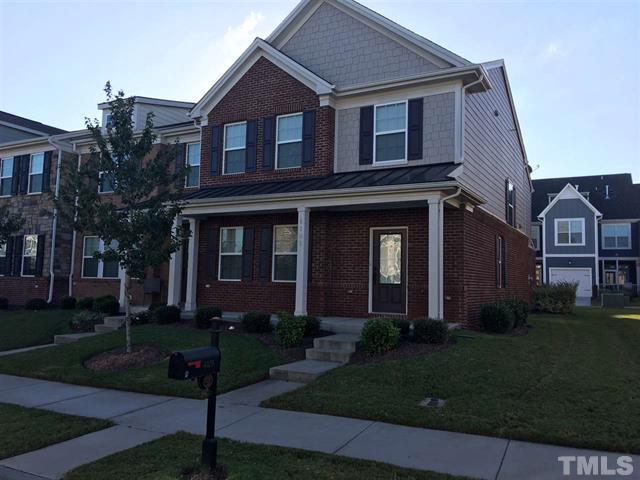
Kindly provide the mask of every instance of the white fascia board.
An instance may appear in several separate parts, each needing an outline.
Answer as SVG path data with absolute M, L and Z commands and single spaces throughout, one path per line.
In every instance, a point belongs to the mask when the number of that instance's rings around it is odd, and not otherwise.
M 556 196 L 538 216 L 538 218 L 542 221 L 548 212 L 559 200 L 566 199 L 578 199 L 584 203 L 595 215 L 597 219 L 601 219 L 602 215 L 589 201 L 585 199 L 583 195 L 579 193 L 571 183 L 567 183 L 567 185 Z

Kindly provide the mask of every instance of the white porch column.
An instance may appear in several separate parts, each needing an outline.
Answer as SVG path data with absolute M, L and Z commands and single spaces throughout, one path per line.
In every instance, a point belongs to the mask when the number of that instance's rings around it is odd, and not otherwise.
M 189 221 L 190 236 L 188 243 L 188 255 L 186 295 L 186 300 L 184 310 L 187 311 L 192 311 L 196 309 L 197 278 L 198 266 L 198 254 L 199 220 L 192 218 Z
M 438 197 L 430 197 L 428 201 L 428 317 L 434 319 L 441 319 L 444 317 L 443 306 L 443 293 L 442 289 L 443 281 L 443 234 L 442 230 L 443 222 L 443 210 L 439 195 Z
M 179 306 L 181 300 L 182 278 L 182 250 L 179 249 L 171 255 L 169 266 L 168 289 L 167 304 Z M 182 222 L 182 218 L 178 216 L 174 222 L 174 231 L 178 231 L 179 228 Z
M 296 283 L 295 310 L 294 315 L 307 315 L 307 301 L 309 246 L 309 222 L 310 216 L 308 207 L 298 207 L 297 254 Z

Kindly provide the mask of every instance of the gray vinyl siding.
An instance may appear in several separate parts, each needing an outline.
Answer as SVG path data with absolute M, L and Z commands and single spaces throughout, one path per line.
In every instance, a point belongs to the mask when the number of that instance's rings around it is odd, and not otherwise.
M 325 2 L 281 48 L 282 52 L 326 80 L 340 87 L 387 80 L 435 71 L 439 67 L 356 19 Z
M 515 120 L 511 108 L 502 67 L 490 69 L 488 73 L 493 88 L 489 91 L 466 95 L 465 101 L 464 158 L 464 169 L 459 179 L 462 183 L 481 196 L 488 202 L 482 207 L 499 218 L 506 219 L 505 179 L 510 179 L 516 188 L 516 226 L 530 235 L 531 203 L 531 190 L 527 170 L 517 133 Z M 497 109 L 498 117 L 493 114 Z
M 592 284 L 595 285 L 596 280 L 595 261 L 595 257 L 547 257 L 546 262 L 546 278 L 550 279 L 549 270 L 551 268 L 590 268 L 591 272 Z
M 455 94 L 451 92 L 424 97 L 423 114 L 423 158 L 410 161 L 406 164 L 395 166 L 398 167 L 441 163 L 454 161 L 455 149 Z M 337 121 L 336 172 L 356 171 L 380 168 L 380 166 L 366 165 L 359 165 L 359 135 L 360 107 L 337 110 Z
M 545 251 L 546 255 L 555 254 L 595 254 L 594 214 L 581 200 L 575 199 L 564 199 L 558 201 L 547 213 L 545 217 Z M 555 246 L 555 219 L 560 218 L 583 218 L 585 222 L 585 246 Z
M 188 113 L 189 109 L 185 108 L 162 106 L 141 103 L 141 104 L 136 105 L 136 112 L 135 124 L 137 129 L 142 129 L 145 123 L 147 114 L 153 111 L 154 115 L 153 121 L 155 126 L 171 125 L 177 123 L 189 121 Z
M 40 136 L 35 134 L 27 132 L 4 125 L 0 125 L 0 143 L 4 143 L 34 138 Z

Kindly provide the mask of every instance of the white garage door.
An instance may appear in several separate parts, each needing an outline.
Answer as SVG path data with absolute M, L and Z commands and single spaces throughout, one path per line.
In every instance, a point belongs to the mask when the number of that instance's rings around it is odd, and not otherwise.
M 550 283 L 554 283 L 563 281 L 570 282 L 578 282 L 577 297 L 592 297 L 592 270 L 589 268 L 549 268 L 549 279 Z

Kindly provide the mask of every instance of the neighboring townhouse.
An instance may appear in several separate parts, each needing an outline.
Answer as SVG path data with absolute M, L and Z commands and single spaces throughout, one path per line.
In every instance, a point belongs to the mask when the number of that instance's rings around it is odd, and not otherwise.
M 590 303 L 589 299 L 604 290 L 624 291 L 632 295 L 638 295 L 638 280 L 640 276 L 640 184 L 634 184 L 631 173 L 533 180 L 534 191 L 532 203 L 532 235 L 536 249 L 536 283 L 566 281 L 578 282 L 578 296 L 581 303 Z
M 6 112 L 0 111 L 0 144 L 25 140 L 65 133 L 65 130 L 54 127 Z

